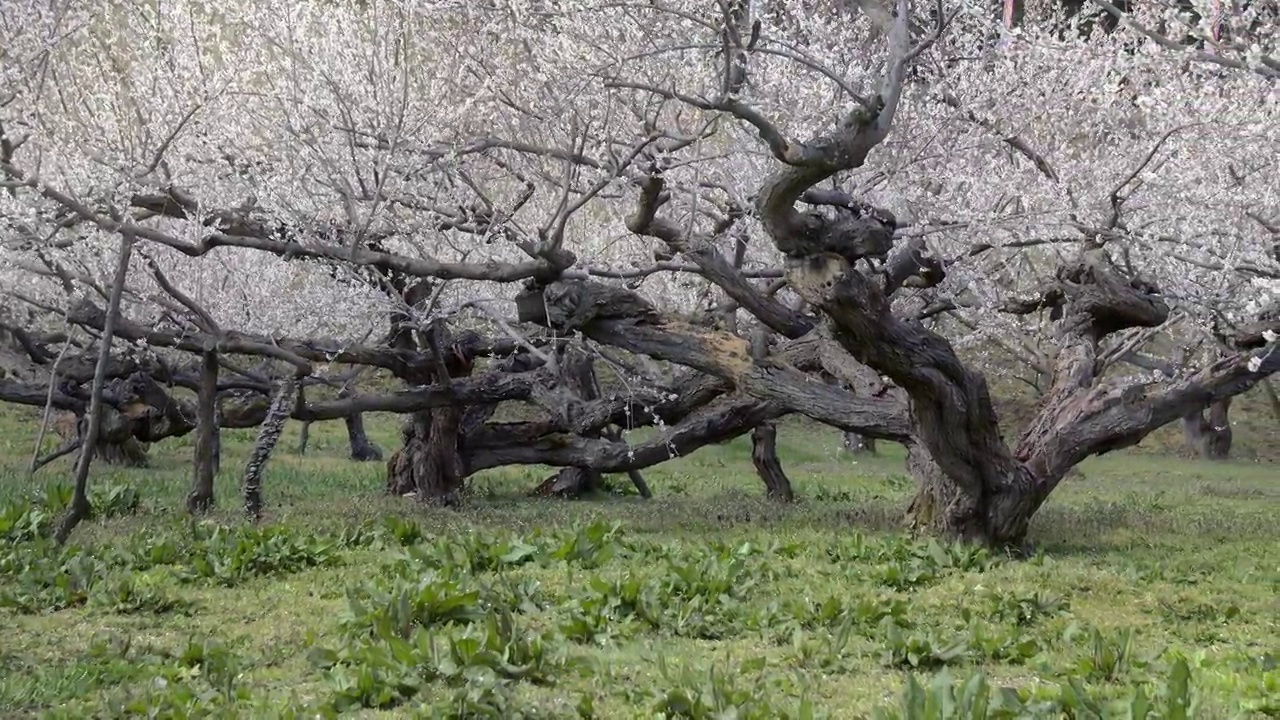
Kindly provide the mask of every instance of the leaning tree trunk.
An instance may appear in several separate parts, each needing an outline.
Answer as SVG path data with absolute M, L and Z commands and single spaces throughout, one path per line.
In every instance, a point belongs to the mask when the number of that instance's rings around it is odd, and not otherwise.
M 758 474 L 766 486 L 766 495 L 769 499 L 785 502 L 792 502 L 794 498 L 791 484 L 783 469 L 776 450 L 777 429 L 774 423 L 766 422 L 756 426 L 751 432 L 752 446 L 752 460 Z
M 242 489 L 246 514 L 255 521 L 260 519 L 263 502 L 261 480 L 266 465 L 274 449 L 293 410 L 295 390 L 298 384 L 297 378 L 287 377 L 281 384 L 262 424 L 242 477 Z
M 194 515 L 206 512 L 214 506 L 214 482 L 218 455 L 217 438 L 217 386 L 219 370 L 217 352 L 210 351 L 202 353 L 197 405 L 197 432 L 194 455 L 192 486 L 186 501 L 187 510 Z
M 91 390 L 87 424 L 75 470 L 75 482 L 71 503 L 55 534 L 55 539 L 58 544 L 64 543 L 78 524 L 91 515 L 92 509 L 87 496 L 87 485 L 88 475 L 102 423 L 104 409 L 103 394 L 115 326 L 133 248 L 133 236 L 127 232 L 121 234 L 118 262 L 109 299 Z

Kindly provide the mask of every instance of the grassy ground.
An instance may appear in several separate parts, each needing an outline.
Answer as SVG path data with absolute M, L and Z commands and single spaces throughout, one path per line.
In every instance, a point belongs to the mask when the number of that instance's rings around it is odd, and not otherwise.
M 0 593 L 0 717 L 293 717 L 297 716 L 703 718 L 901 717 L 959 717 L 929 703 L 972 704 L 984 691 L 990 708 L 963 717 L 1147 717 L 1194 718 L 1280 716 L 1280 473 L 1269 463 L 1210 464 L 1130 454 L 1093 460 L 1055 495 L 1032 528 L 1039 556 L 1018 562 L 900 536 L 894 525 L 910 489 L 897 449 L 855 463 L 838 453 L 835 435 L 803 424 L 784 427 L 782 456 L 801 498 L 793 508 L 764 503 L 743 442 L 712 448 L 646 473 L 658 497 L 561 502 L 523 498 L 544 471 L 504 471 L 477 478 L 475 495 L 462 511 L 429 511 L 380 495 L 382 465 L 346 462 L 340 426 L 316 427 L 308 457 L 293 454 L 297 428 L 290 429 L 267 475 L 268 517 L 261 528 L 246 527 L 237 514 L 235 473 L 252 437 L 228 436 L 217 514 L 194 524 L 178 513 L 186 483 L 189 440 L 153 447 L 153 468 L 126 472 L 98 467 L 93 478 L 105 517 L 82 527 L 62 551 L 39 538 L 50 514 L 17 502 L 68 481 L 70 463 L 62 460 L 28 483 L 23 472 L 32 436 L 31 413 L 0 405 L 0 509 Z M 372 431 L 383 448 L 394 447 L 396 430 L 389 418 L 375 418 Z M 911 677 L 922 686 L 904 699 Z

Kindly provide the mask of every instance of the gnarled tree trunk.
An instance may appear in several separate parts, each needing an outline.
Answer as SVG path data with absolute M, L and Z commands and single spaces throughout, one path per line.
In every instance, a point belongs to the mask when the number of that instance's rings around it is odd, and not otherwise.
M 794 497 L 790 481 L 783 469 L 776 450 L 776 441 L 777 433 L 775 423 L 767 422 L 756 426 L 751 433 L 752 445 L 752 460 L 758 475 L 765 484 L 767 498 L 783 502 L 792 502 Z
M 1208 417 L 1206 418 L 1204 409 L 1198 409 L 1182 417 L 1185 439 L 1192 451 L 1202 458 L 1212 460 L 1225 460 L 1229 458 L 1233 438 L 1229 414 L 1231 400 L 1227 398 L 1210 404 L 1208 408 Z
M 463 486 L 466 468 L 459 449 L 459 433 L 462 411 L 454 406 L 413 413 L 402 429 L 403 445 L 388 460 L 388 492 L 400 496 L 412 495 L 425 502 L 449 505 L 456 502 Z
M 389 459 L 387 465 L 387 489 L 389 493 L 402 496 L 413 495 L 425 503 L 451 505 L 458 501 L 467 472 L 461 446 L 463 435 L 462 427 L 465 411 L 464 406 L 444 406 L 414 413 L 402 429 L 403 445 Z M 447 385 L 451 379 L 470 376 L 473 365 L 472 357 L 453 338 L 443 321 L 438 319 L 431 322 L 424 339 L 435 360 L 431 368 L 419 370 L 405 379 L 416 384 L 441 383 Z M 393 319 L 392 347 L 416 347 L 419 343 L 407 317 L 396 315 Z M 423 301 L 430 293 L 430 284 L 423 282 L 406 292 L 406 300 L 411 306 Z
M 542 390 L 538 395 L 542 404 L 552 410 L 566 426 L 575 424 L 574 409 L 601 398 L 595 371 L 594 357 L 580 348 L 566 345 L 557 350 L 559 376 L 557 385 Z M 562 468 L 534 489 L 530 494 L 571 498 L 578 497 L 600 490 L 603 486 L 603 475 L 597 469 L 584 465 Z M 650 489 L 638 470 L 628 469 L 627 474 L 643 498 L 651 497 Z M 620 442 L 621 436 L 607 427 L 599 431 L 584 432 L 583 437 L 604 437 Z
M 96 458 L 108 464 L 126 467 L 142 468 L 148 466 L 148 445 L 132 437 L 106 439 L 100 437 L 94 451 Z M 77 448 L 81 438 L 85 420 L 69 413 L 56 417 L 53 423 L 54 431 L 65 441 L 61 450 L 74 444 Z M 44 459 L 39 465 L 47 464 L 48 459 Z
M 559 379 L 556 386 L 544 390 L 539 394 L 543 403 L 565 418 L 566 423 L 571 422 L 569 416 L 577 403 L 598 399 L 599 395 L 592 356 L 575 348 L 564 347 L 558 354 Z M 600 490 L 604 484 L 602 474 L 588 466 L 564 467 L 535 488 L 531 494 L 538 495 L 575 498 Z

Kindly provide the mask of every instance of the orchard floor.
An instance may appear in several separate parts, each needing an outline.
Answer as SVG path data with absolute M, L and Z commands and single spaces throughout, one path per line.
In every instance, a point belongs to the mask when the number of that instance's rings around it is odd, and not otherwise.
M 180 511 L 189 473 L 190 438 L 155 446 L 149 470 L 96 468 L 91 479 L 105 516 L 81 527 L 61 551 L 23 528 L 49 525 L 19 501 L 69 481 L 71 462 L 64 459 L 26 481 L 34 414 L 0 405 L 0 510 L 0 684 L 0 717 L 598 717 L 602 718 L 1007 717 L 1148 717 L 1266 717 L 1280 714 L 1280 465 L 1203 463 L 1125 454 L 1091 460 L 1056 493 L 1033 525 L 1037 556 L 1021 562 L 900 536 L 895 524 L 910 490 L 898 447 L 856 462 L 839 452 L 835 435 L 803 424 L 783 427 L 780 455 L 800 497 L 790 508 L 764 502 L 743 441 L 710 448 L 645 473 L 657 497 L 647 503 L 629 495 L 570 502 L 523 497 L 547 473 L 533 469 L 484 474 L 462 510 L 427 510 L 381 494 L 383 465 L 347 462 L 340 424 L 313 428 L 309 454 L 296 455 L 297 427 L 291 426 L 265 477 L 268 515 L 256 530 L 237 514 L 236 474 L 253 437 L 229 432 L 218 490 L 221 510 L 195 524 Z M 385 450 L 397 440 L 393 421 L 375 417 L 371 431 Z M 986 712 L 947 713 L 944 697 L 964 706 L 985 692 Z M 924 686 L 905 701 L 909 677 Z

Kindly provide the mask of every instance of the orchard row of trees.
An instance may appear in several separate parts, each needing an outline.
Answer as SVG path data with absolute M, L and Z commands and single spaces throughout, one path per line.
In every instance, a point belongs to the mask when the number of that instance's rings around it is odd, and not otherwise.
M 541 490 L 570 494 L 624 471 L 647 496 L 642 468 L 749 432 L 770 495 L 792 495 L 774 444 L 776 420 L 797 413 L 867 439 L 903 442 L 919 490 L 908 515 L 914 527 L 996 545 L 1019 546 L 1033 515 L 1070 469 L 1088 456 L 1134 445 L 1157 428 L 1181 419 L 1211 438 L 1231 400 L 1280 370 L 1280 212 L 1274 182 L 1280 139 L 1275 47 L 1214 39 L 1211 53 L 1170 32 L 1167 8 L 1128 9 L 1095 1 L 1117 24 L 1073 33 L 1025 25 L 1008 34 L 987 2 L 816 5 L 811 2 L 503 2 L 488 5 L 403 2 L 198 3 L 19 2 L 0 9 L 0 281 L 4 287 L 2 399 L 80 417 L 65 450 L 78 449 L 77 491 L 61 537 L 87 512 L 86 481 L 95 451 L 196 433 L 191 511 L 210 507 L 220 427 L 261 428 L 244 480 L 246 510 L 261 512 L 261 472 L 286 420 L 347 420 L 356 458 L 374 459 L 359 417 L 370 410 L 405 414 L 404 442 L 387 459 L 388 491 L 450 504 L 476 471 L 518 463 L 563 468 Z M 983 368 L 993 352 L 1023 360 L 1040 395 L 1036 416 L 1012 438 L 997 416 Z M 1247 29 L 1256 7 L 1229 20 Z

